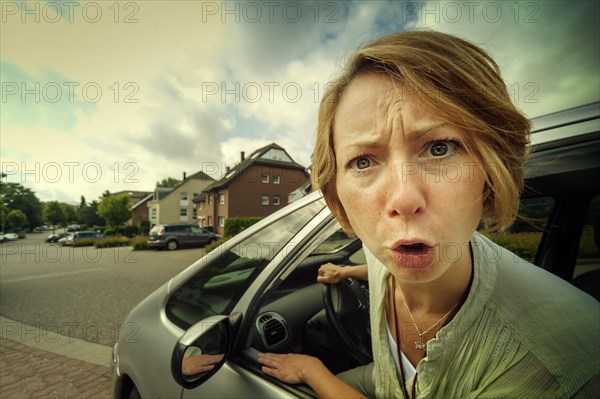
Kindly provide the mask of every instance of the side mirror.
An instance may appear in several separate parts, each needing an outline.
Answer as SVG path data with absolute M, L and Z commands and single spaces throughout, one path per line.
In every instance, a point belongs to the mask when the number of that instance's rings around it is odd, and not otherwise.
M 178 384 L 187 389 L 192 389 L 197 387 L 214 375 L 223 365 L 228 357 L 232 342 L 232 324 L 237 324 L 237 316 L 230 320 L 230 316 L 212 316 L 197 323 L 188 329 L 177 342 L 173 351 L 171 361 L 171 368 L 172 376 Z

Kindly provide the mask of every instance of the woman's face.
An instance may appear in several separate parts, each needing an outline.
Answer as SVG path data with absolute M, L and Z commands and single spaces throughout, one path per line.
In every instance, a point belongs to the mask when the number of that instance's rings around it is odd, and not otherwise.
M 484 178 L 478 163 L 464 148 L 462 131 L 429 112 L 426 106 L 399 82 L 384 74 L 368 74 L 355 79 L 346 90 L 337 109 L 334 125 L 334 143 L 337 167 L 337 192 L 351 225 L 358 236 L 369 249 L 394 275 L 406 281 L 421 282 L 434 281 L 445 273 L 449 267 L 460 262 L 470 262 L 468 243 L 482 216 L 482 198 Z

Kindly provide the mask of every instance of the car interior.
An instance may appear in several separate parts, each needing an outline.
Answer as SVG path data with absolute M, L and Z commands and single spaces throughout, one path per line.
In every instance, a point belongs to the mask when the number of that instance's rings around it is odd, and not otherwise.
M 316 281 L 319 266 L 327 262 L 350 266 L 366 263 L 360 240 L 346 235 L 332 216 L 310 236 L 303 238 L 260 290 L 240 327 L 230 358 L 241 366 L 300 397 L 313 397 L 314 393 L 306 386 L 289 386 L 263 374 L 256 359 L 257 352 L 300 353 L 316 356 L 333 372 L 337 373 L 371 361 L 367 283 L 348 279 L 338 284 L 321 284 Z M 574 143 L 562 143 L 537 149 L 528 162 L 526 189 L 521 200 L 520 213 L 523 217 L 503 236 L 490 237 L 537 265 L 566 280 L 600 300 L 600 188 L 597 183 L 600 179 L 600 136 L 596 133 Z M 209 316 L 230 314 L 244 293 L 281 248 L 274 244 L 266 253 L 259 243 L 288 242 L 315 213 L 325 206 L 320 199 L 304 215 L 301 211 L 274 223 L 253 239 L 256 248 L 246 244 L 246 249 L 226 248 L 217 260 L 204 268 L 175 292 L 168 301 L 166 308 L 169 319 L 184 329 Z M 533 251 L 520 248 L 521 236 L 534 241 Z

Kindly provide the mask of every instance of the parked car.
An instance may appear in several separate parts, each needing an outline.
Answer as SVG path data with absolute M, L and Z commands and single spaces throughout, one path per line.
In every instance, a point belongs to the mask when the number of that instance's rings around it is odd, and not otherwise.
M 71 232 L 76 232 L 80 230 L 82 228 L 78 225 L 73 224 L 68 226 L 67 225 L 66 232 L 70 233 Z
M 54 234 L 47 235 L 49 236 L 45 239 L 45 242 L 52 243 L 56 243 L 61 239 L 68 236 L 68 233 L 54 233 Z
M 313 398 L 315 393 L 305 385 L 289 385 L 265 375 L 257 361 L 257 352 L 304 353 L 316 356 L 334 373 L 366 363 L 371 358 L 368 307 L 368 284 L 349 279 L 338 284 L 323 285 L 316 282 L 317 270 L 325 262 L 353 265 L 365 263 L 361 240 L 347 236 L 333 217 L 319 192 L 314 192 L 257 223 L 206 255 L 151 294 L 130 312 L 113 350 L 113 386 L 115 398 L 210 397 Z M 512 237 L 515 250 L 523 250 L 525 255 L 533 248 L 531 258 L 534 263 L 600 298 L 600 184 L 600 104 L 596 103 L 550 115 L 534 120 L 537 133 L 533 135 L 533 153 L 527 163 L 527 189 L 521 198 L 521 210 L 536 223 L 519 226 L 503 238 Z M 187 353 L 192 350 L 196 353 L 223 354 L 223 358 L 212 371 L 192 376 L 182 375 L 181 367 Z M 528 237 L 529 246 L 524 250 L 524 234 Z
M 214 242 L 221 238 L 221 236 L 205 229 L 192 224 L 157 224 L 150 231 L 146 247 L 150 248 L 175 250 L 179 247 L 197 247 L 206 245 Z
M 86 240 L 104 238 L 104 234 L 99 232 L 91 231 L 78 231 L 68 235 L 64 241 L 62 245 L 74 245 L 75 242 L 82 240 Z M 58 241 L 61 242 L 61 240 Z
M 17 233 L 6 233 L 1 235 L 2 237 L 1 241 L 15 241 L 19 238 Z

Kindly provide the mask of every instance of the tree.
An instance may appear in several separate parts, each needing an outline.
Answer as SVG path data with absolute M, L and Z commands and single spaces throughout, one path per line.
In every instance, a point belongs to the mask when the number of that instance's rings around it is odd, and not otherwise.
M 44 219 L 46 223 L 52 226 L 54 232 L 54 226 L 57 225 L 64 226 L 67 222 L 66 216 L 60 203 L 56 201 L 51 201 L 46 204 L 44 211 Z
M 124 193 L 123 194 L 108 196 L 104 196 L 98 206 L 98 215 L 105 219 L 108 226 L 115 230 L 131 218 L 132 214 L 131 203 L 128 194 Z
M 60 203 L 63 210 L 67 224 L 72 223 L 78 221 L 78 215 L 75 206 L 68 204 L 64 203 Z
M 174 187 L 181 182 L 180 180 L 170 177 L 165 179 L 164 179 L 159 182 L 157 182 L 156 186 L 159 187 Z
M 28 223 L 26 215 L 20 210 L 12 210 L 8 213 L 7 217 L 7 221 L 9 225 L 17 231 L 19 231 L 25 227 L 26 227 Z
M 42 225 L 42 205 L 40 201 L 36 196 L 34 192 L 18 183 L 4 182 L 3 183 L 0 178 L 0 200 L 7 215 L 11 210 L 19 210 L 25 214 L 27 221 L 27 225 L 22 227 L 28 227 L 31 229 Z M 11 227 L 7 218 L 6 223 L 6 228 Z

